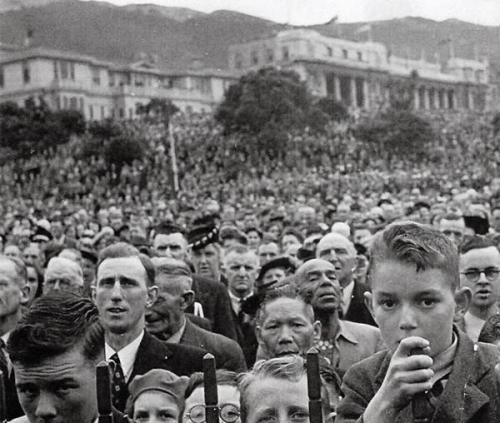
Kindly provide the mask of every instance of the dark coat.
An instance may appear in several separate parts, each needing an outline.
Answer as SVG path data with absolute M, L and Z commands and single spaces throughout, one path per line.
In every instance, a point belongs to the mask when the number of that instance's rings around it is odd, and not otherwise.
M 231 307 L 232 321 L 236 329 L 237 337 L 237 341 L 243 352 L 245 359 L 248 368 L 252 368 L 254 363 L 255 363 L 258 346 L 258 342 L 255 333 L 255 326 L 249 315 L 242 313 L 242 317 L 237 315 Z
M 242 372 L 247 370 L 246 364 L 242 349 L 237 342 L 222 335 L 210 332 L 197 326 L 187 319 L 185 329 L 179 344 L 186 345 L 191 345 L 202 349 L 214 355 L 216 362 L 216 367 L 238 372 Z
M 458 331 L 458 345 L 452 371 L 444 390 L 439 399 L 439 403 L 431 423 L 493 423 L 500 422 L 500 380 L 494 369 L 499 357 L 498 349 L 492 345 L 480 343 L 475 344 L 463 333 Z M 362 361 L 347 372 L 343 380 L 342 389 L 345 397 L 341 402 L 337 410 L 336 423 L 359 423 L 363 421 L 362 415 L 373 397 L 380 387 L 387 372 L 391 357 L 388 351 L 382 351 Z M 411 408 L 411 403 L 398 414 L 395 421 L 399 423 L 413 423 Z
M 131 375 L 128 381 L 127 386 L 132 381 L 135 376 L 144 374 L 153 369 L 163 369 L 171 371 L 180 376 L 184 375 L 188 376 L 195 372 L 202 371 L 202 361 L 206 351 L 192 346 L 175 344 L 160 341 L 152 335 L 145 331 L 144 336 L 139 346 Z M 120 393 L 124 404 L 128 394 L 128 389 Z M 123 412 L 125 410 L 118 410 Z
M 212 332 L 212 325 L 211 321 L 203 317 L 197 316 L 194 315 L 190 313 L 186 313 L 186 317 L 194 324 L 208 331 Z
M 7 420 L 11 420 L 18 417 L 25 415 L 20 405 L 18 398 L 16 389 L 15 384 L 14 372 L 12 370 L 10 378 L 8 376 L 8 369 L 7 364 L 2 353 L 0 352 L 2 355 L 0 358 L 0 371 L 2 371 L 4 378 L 5 395 L 7 408 Z
M 212 322 L 213 331 L 232 339 L 237 340 L 237 336 L 233 321 L 231 317 L 231 308 L 229 296 L 227 289 L 222 283 L 193 274 L 193 281 L 192 288 L 195 293 L 195 300 L 199 302 L 203 306 L 204 317 L 208 319 Z M 193 310 L 191 306 L 185 311 L 192 314 Z
M 364 284 L 360 282 L 355 281 L 350 304 L 346 314 L 343 318 L 345 320 L 377 326 L 369 310 L 365 304 L 364 299 L 364 293 L 370 289 Z

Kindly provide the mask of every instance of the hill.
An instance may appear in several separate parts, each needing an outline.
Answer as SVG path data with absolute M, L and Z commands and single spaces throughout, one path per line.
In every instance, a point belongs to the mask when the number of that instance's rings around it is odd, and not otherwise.
M 289 27 L 274 22 L 236 12 L 218 11 L 208 14 L 181 8 L 171 8 L 148 4 L 142 5 L 115 6 L 105 2 L 81 2 L 77 0 L 1 0 L 13 7 L 22 3 L 25 7 L 0 12 L 0 41 L 9 44 L 22 44 L 28 28 L 33 30 L 33 44 L 64 50 L 71 50 L 109 60 L 124 62 L 133 61 L 140 52 L 158 54 L 160 66 L 171 68 L 183 68 L 191 65 L 194 59 L 200 60 L 208 67 L 226 68 L 227 64 L 227 49 L 230 44 L 268 35 Z M 399 19 L 371 22 L 373 40 L 385 43 L 396 55 L 416 58 L 424 55 L 427 60 L 434 60 L 437 53 L 450 46 L 442 41 L 451 38 L 457 56 L 472 58 L 488 55 L 494 64 L 500 64 L 500 51 L 497 47 L 500 36 L 500 26 L 494 27 L 483 26 L 454 20 L 439 22 L 422 18 L 408 17 Z M 366 39 L 366 34 L 357 32 L 366 22 L 344 24 L 338 23 L 319 25 L 309 27 L 327 35 L 336 36 L 359 41 Z M 36 8 L 28 6 L 38 4 Z

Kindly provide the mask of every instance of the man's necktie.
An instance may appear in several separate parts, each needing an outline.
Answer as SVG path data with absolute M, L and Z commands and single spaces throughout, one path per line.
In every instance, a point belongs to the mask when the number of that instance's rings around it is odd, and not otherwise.
M 5 368 L 7 372 L 7 374 L 3 376 L 7 379 L 10 377 L 12 367 L 6 350 L 6 346 L 4 340 L 0 338 L 0 368 Z
M 127 386 L 120 360 L 117 353 L 116 353 L 109 359 L 115 363 L 113 372 L 112 385 L 112 394 L 113 406 L 118 410 L 122 412 L 125 410 L 126 402 L 128 395 L 127 390 Z

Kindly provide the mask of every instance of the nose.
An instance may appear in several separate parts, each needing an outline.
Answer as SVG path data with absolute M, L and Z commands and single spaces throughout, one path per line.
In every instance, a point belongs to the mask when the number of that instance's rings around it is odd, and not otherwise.
M 57 280 L 53 283 L 52 287 L 52 291 L 53 291 L 57 292 L 61 290 L 60 286 L 60 282 Z
M 44 421 L 50 421 L 56 417 L 57 413 L 56 409 L 54 405 L 52 396 L 46 393 L 41 392 L 39 397 L 38 402 L 35 413 L 37 417 L 38 417 Z
M 169 258 L 173 258 L 172 252 L 170 248 L 168 246 L 165 250 L 164 256 Z
M 485 284 L 490 282 L 487 279 L 484 271 L 481 271 L 479 275 L 479 278 L 477 282 L 479 284 Z
M 418 327 L 416 314 L 414 308 L 409 305 L 405 305 L 401 307 L 400 314 L 400 323 L 399 325 L 400 329 L 406 332 L 410 332 Z
M 118 300 L 122 299 L 122 294 L 121 287 L 120 283 L 118 279 L 116 279 L 113 286 L 111 294 L 111 299 L 114 300 Z
M 293 342 L 293 333 L 291 329 L 288 325 L 283 325 L 279 333 L 279 344 L 289 344 Z
M 241 276 L 244 276 L 246 273 L 245 267 L 244 266 L 240 266 L 238 270 L 238 274 Z

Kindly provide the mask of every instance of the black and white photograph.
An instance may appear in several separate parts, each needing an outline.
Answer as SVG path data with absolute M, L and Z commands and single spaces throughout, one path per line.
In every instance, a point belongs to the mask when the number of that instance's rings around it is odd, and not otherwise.
M 0 0 L 0 423 L 500 423 L 500 0 Z

